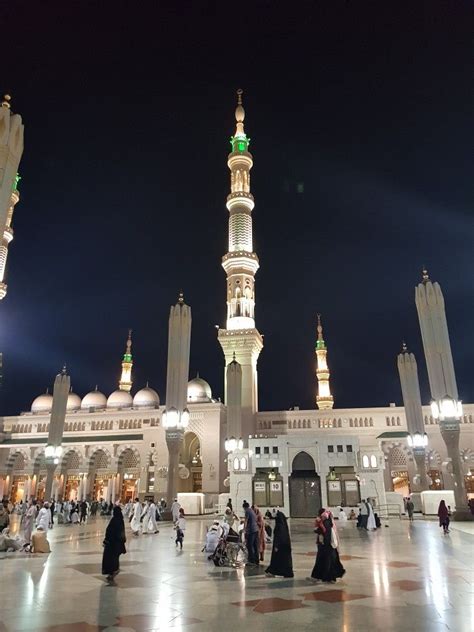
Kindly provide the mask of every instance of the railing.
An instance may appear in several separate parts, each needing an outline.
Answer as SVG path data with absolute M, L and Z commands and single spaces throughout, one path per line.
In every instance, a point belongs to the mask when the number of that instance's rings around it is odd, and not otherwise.
M 399 504 L 394 503 L 392 504 L 379 505 L 376 509 L 377 513 L 380 518 L 387 519 L 391 517 L 398 517 L 401 521 L 401 508 Z

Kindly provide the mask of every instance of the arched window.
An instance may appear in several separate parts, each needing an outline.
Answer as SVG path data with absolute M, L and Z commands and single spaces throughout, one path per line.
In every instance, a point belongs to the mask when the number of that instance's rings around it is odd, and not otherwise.
M 365 468 L 369 468 L 369 457 L 367 455 L 363 455 L 362 462 L 363 467 Z
M 233 461 L 233 469 L 235 470 L 239 470 L 240 468 L 240 461 L 238 457 L 235 457 Z
M 247 470 L 247 461 L 246 457 L 242 457 L 240 460 L 240 469 L 243 470 Z
M 377 459 L 375 455 L 371 455 L 370 458 L 370 464 L 372 468 L 377 468 Z

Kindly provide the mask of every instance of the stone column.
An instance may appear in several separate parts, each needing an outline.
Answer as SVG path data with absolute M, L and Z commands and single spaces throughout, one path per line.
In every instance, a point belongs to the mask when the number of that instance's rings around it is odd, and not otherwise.
M 47 478 L 46 477 L 45 491 L 44 500 L 49 502 L 52 498 L 53 490 L 54 475 L 56 470 L 57 464 L 53 463 L 46 464 Z
M 463 469 L 459 451 L 459 443 L 460 433 L 459 424 L 457 424 L 457 428 L 451 427 L 444 422 L 440 422 L 440 428 L 442 437 L 446 445 L 448 456 L 451 461 L 452 469 L 452 475 L 454 483 L 454 491 L 457 519 L 469 519 L 467 508 L 466 494 Z
M 169 456 L 168 465 L 167 496 L 168 510 L 177 495 L 178 482 L 179 480 L 179 453 L 182 445 L 183 437 L 183 432 L 178 430 L 174 432 L 172 431 L 166 431 L 166 441 L 168 448 Z

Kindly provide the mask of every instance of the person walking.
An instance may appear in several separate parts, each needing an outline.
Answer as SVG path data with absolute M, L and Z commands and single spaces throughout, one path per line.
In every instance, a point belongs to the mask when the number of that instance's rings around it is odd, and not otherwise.
M 315 563 L 311 575 L 308 580 L 315 582 L 321 581 L 328 583 L 334 583 L 346 573 L 340 561 L 337 547 L 339 543 L 338 539 L 336 526 L 331 512 L 321 508 L 315 522 L 315 531 L 317 535 L 317 553 Z
M 56 504 L 53 498 L 50 503 L 49 508 L 50 512 L 51 520 L 49 527 L 52 529 L 54 526 L 54 516 L 56 509 Z
M 369 499 L 367 499 L 366 504 L 368 513 L 367 524 L 366 522 L 366 527 L 368 531 L 375 531 L 377 528 L 374 511 Z
M 171 506 L 172 519 L 173 523 L 177 523 L 176 522 L 179 518 L 180 510 L 181 506 L 177 499 L 175 497 L 174 501 Z
M 449 533 L 449 512 L 444 500 L 441 500 L 439 504 L 438 510 L 437 514 L 439 519 L 439 526 L 443 528 L 443 533 L 445 534 Z
M 244 531 L 248 555 L 248 565 L 259 565 L 259 560 L 258 535 L 259 530 L 256 516 L 254 512 L 247 501 L 244 501 L 243 506 L 245 513 Z
M 411 498 L 412 497 L 408 497 L 406 501 L 406 510 L 408 514 L 409 519 L 410 523 L 414 521 L 414 504 Z
M 107 527 L 103 543 L 104 549 L 102 563 L 102 574 L 107 576 L 106 579 L 109 585 L 113 585 L 116 575 L 120 572 L 119 559 L 121 555 L 126 553 L 125 543 L 126 541 L 124 520 L 121 508 L 117 505 L 113 507 L 113 515 Z
M 157 508 L 155 503 L 152 501 L 148 503 L 147 512 L 144 518 L 142 528 L 143 533 L 146 534 L 150 533 L 150 527 L 152 533 L 155 534 L 159 533 L 156 516 L 157 516 Z
M 87 509 L 87 504 L 85 500 L 83 500 L 80 505 L 80 522 L 81 524 L 86 522 L 88 507 Z
M 176 534 L 176 538 L 175 542 L 176 548 L 179 544 L 182 551 L 183 547 L 184 533 L 186 529 L 186 521 L 184 512 L 183 508 L 180 507 L 177 521 L 175 523 Z
M 131 520 L 131 527 L 134 535 L 139 536 L 141 525 L 142 507 L 138 497 L 137 497 L 134 504 L 133 508 L 133 512 Z
M 267 576 L 282 576 L 288 578 L 294 577 L 292 562 L 292 558 L 291 541 L 286 517 L 281 511 L 277 511 L 275 519 L 275 525 L 273 535 L 273 544 L 270 564 L 265 572 Z
M 29 550 L 31 546 L 31 541 L 32 533 L 36 515 L 36 501 L 32 501 L 30 498 L 23 520 L 23 535 L 25 542 L 24 549 Z
M 259 561 L 264 561 L 264 556 L 266 545 L 266 541 L 265 524 L 264 519 L 262 514 L 257 506 L 252 506 L 257 519 L 258 533 L 258 543 L 259 557 Z
M 367 529 L 367 525 L 369 516 L 369 510 L 366 502 L 363 498 L 360 504 L 359 503 L 360 517 L 360 528 L 365 529 Z

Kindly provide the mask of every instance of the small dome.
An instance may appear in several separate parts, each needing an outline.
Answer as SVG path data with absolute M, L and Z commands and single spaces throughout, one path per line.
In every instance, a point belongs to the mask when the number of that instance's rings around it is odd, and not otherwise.
M 52 408 L 53 397 L 48 393 L 44 393 L 33 400 L 31 407 L 31 412 L 36 414 L 45 413 L 50 413 Z
M 212 391 L 210 385 L 203 379 L 198 376 L 192 380 L 188 381 L 187 394 L 187 403 L 197 403 L 208 402 L 212 401 Z
M 107 408 L 128 408 L 132 407 L 133 401 L 132 397 L 129 392 L 122 390 L 118 389 L 109 396 L 107 400 Z
M 81 405 L 81 409 L 86 410 L 91 408 L 98 409 L 104 409 L 107 404 L 107 399 L 105 395 L 96 389 L 96 390 L 88 393 L 82 400 Z
M 147 386 L 136 393 L 133 399 L 133 407 L 152 408 L 157 408 L 160 404 L 160 399 L 158 393 L 153 389 Z
M 75 411 L 80 409 L 81 407 L 81 398 L 76 394 L 71 391 L 68 396 L 66 408 L 66 411 L 69 412 Z

